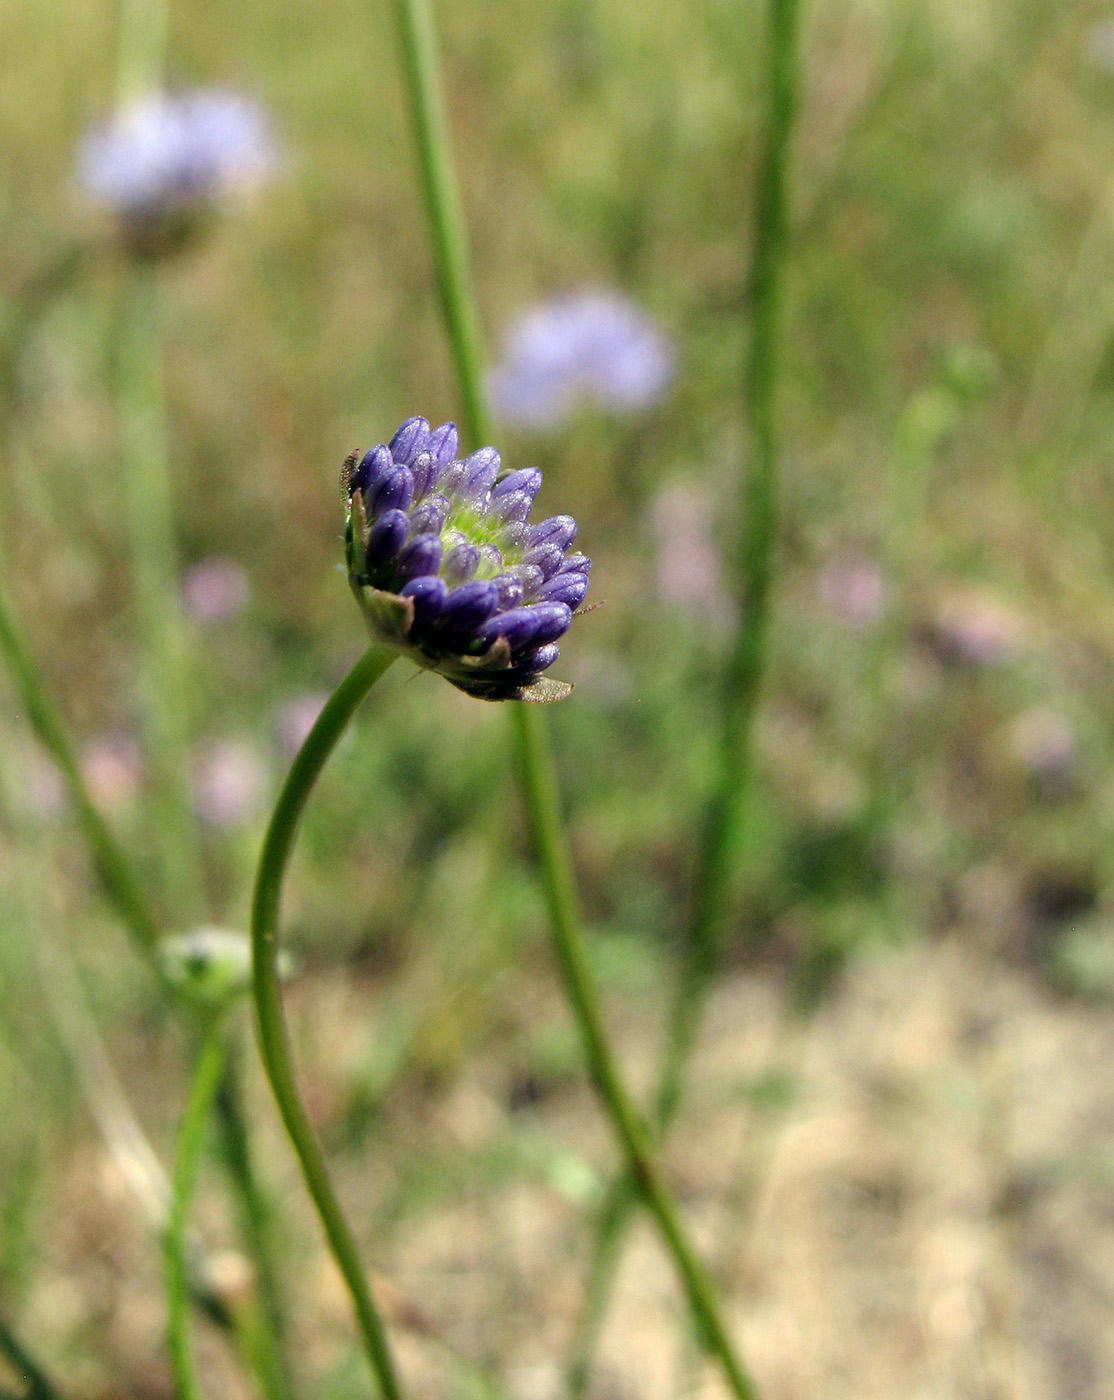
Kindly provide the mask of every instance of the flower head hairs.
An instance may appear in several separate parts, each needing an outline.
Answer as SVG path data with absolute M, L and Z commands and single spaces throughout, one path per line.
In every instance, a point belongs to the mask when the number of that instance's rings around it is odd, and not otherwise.
M 590 293 L 540 304 L 528 312 L 513 327 L 501 361 L 491 376 L 491 391 L 503 420 L 535 427 L 550 427 L 569 414 L 581 400 L 624 411 L 646 408 L 661 396 L 673 376 L 673 353 L 667 341 L 637 306 L 621 296 L 607 293 Z
M 432 431 L 424 418 L 407 419 L 388 444 L 349 456 L 342 474 L 349 581 L 375 640 L 404 652 L 421 667 L 437 671 L 466 693 L 487 700 L 514 699 L 544 702 L 562 698 L 572 687 L 541 676 L 558 656 L 558 643 L 588 591 L 589 558 L 568 552 L 578 532 L 572 517 L 558 514 L 531 526 L 529 516 L 543 477 L 537 467 L 502 473 L 499 452 L 486 446 L 460 461 L 456 426 L 448 422 Z

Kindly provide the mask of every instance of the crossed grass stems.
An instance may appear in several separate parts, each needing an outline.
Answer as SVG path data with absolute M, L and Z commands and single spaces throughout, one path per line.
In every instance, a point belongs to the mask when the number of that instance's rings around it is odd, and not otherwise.
M 508 706 L 516 755 L 558 961 L 593 1080 L 626 1158 L 626 1170 L 612 1182 L 599 1218 L 590 1273 L 567 1374 L 570 1395 L 582 1395 L 626 1225 L 640 1200 L 650 1213 L 673 1260 L 701 1342 L 717 1361 L 734 1396 L 747 1400 L 756 1393 L 732 1341 L 712 1282 L 693 1249 L 657 1160 L 654 1140 L 663 1138 L 682 1100 L 686 1071 L 728 919 L 732 869 L 743 832 L 754 717 L 763 675 L 776 523 L 777 438 L 774 411 L 778 366 L 781 286 L 786 247 L 786 168 L 796 100 L 797 0 L 770 0 L 767 142 L 758 175 L 751 291 L 752 331 L 742 399 L 752 438 L 752 464 L 745 475 L 737 556 L 741 621 L 723 673 L 719 765 L 706 808 L 681 976 L 670 1013 L 665 1053 L 648 1127 L 627 1091 L 605 1033 L 581 927 L 544 722 L 536 709 L 513 702 Z M 256 1004 L 263 1060 L 332 1250 L 349 1288 L 369 1363 L 387 1400 L 402 1397 L 386 1334 L 349 1229 L 332 1191 L 320 1149 L 297 1095 L 277 973 L 279 899 L 282 879 L 301 813 L 318 773 L 357 706 L 393 658 L 373 647 L 334 693 L 298 756 L 276 805 L 259 864 L 252 910 Z M 396 0 L 395 11 L 441 300 L 458 382 L 465 435 L 474 446 L 490 439 L 480 335 L 465 230 L 443 106 L 436 38 L 427 0 Z M 189 1349 L 186 1300 L 205 1302 L 204 1288 L 190 1275 L 186 1223 L 204 1142 L 204 1125 L 224 1080 L 228 1042 L 218 1015 L 199 1026 L 197 1064 L 183 1122 L 164 1235 L 172 1365 L 183 1400 L 199 1394 Z M 86 794 L 68 739 L 5 604 L 0 599 L 0 644 L 34 727 L 68 782 L 82 829 L 107 890 L 142 947 L 152 950 L 157 927 L 122 853 Z M 146 461 L 136 477 L 149 490 L 132 530 L 135 577 L 152 584 L 153 551 L 143 549 L 144 527 L 167 536 L 165 460 Z M 250 1359 L 273 1400 L 288 1391 L 277 1348 L 282 1322 L 269 1307 Z M 177 665 L 175 618 L 142 618 L 152 672 L 164 675 Z M 162 418 L 156 386 L 134 370 L 125 376 L 124 415 L 158 426 Z M 163 713 L 154 725 L 166 767 L 171 769 L 181 736 L 177 715 Z M 136 293 L 134 329 L 141 345 L 154 343 L 149 288 Z M 165 585 L 173 585 L 172 550 L 160 551 Z M 179 823 L 175 843 L 192 839 Z

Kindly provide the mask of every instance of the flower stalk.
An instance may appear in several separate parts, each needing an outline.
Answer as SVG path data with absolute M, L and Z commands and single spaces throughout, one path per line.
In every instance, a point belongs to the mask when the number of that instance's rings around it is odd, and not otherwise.
M 750 1400 L 756 1394 L 724 1323 L 714 1287 L 692 1247 L 652 1151 L 649 1136 L 624 1085 L 604 1031 L 598 997 L 579 920 L 572 869 L 560 815 L 556 783 L 543 717 L 533 706 L 511 704 L 511 722 L 524 797 L 549 914 L 554 945 L 592 1078 L 627 1160 L 628 1167 L 672 1257 L 702 1337 L 717 1358 L 736 1400 Z M 466 430 L 480 440 L 488 438 L 490 419 L 484 389 L 480 323 L 470 271 L 463 214 L 445 114 L 436 37 L 428 0 L 396 0 L 396 9 L 428 221 L 433 239 L 438 286 L 452 349 Z
M 775 414 L 781 351 L 781 305 L 788 248 L 787 185 L 792 129 L 798 105 L 798 0 L 768 0 L 769 69 L 765 148 L 757 176 L 754 249 L 750 283 L 752 318 L 750 344 L 743 385 L 744 409 L 751 436 L 752 463 L 744 478 L 740 506 L 741 532 L 736 555 L 740 613 L 735 642 L 722 679 L 722 721 L 716 777 L 707 803 L 694 883 L 695 895 L 686 931 L 684 964 L 669 1015 L 666 1046 L 654 1101 L 654 1128 L 663 1137 L 680 1106 L 685 1075 L 715 975 L 727 927 L 731 882 L 744 829 L 753 765 L 753 729 L 766 667 L 767 639 L 777 528 L 777 475 L 780 450 Z M 600 1213 L 589 1280 L 568 1369 L 569 1392 L 574 1399 L 584 1390 L 623 1236 L 638 1195 L 630 1174 L 613 1182 Z
M 393 651 L 373 645 L 348 673 L 327 702 L 293 762 L 269 822 L 256 873 L 251 916 L 254 995 L 259 1046 L 267 1076 L 330 1248 L 350 1295 L 368 1361 L 385 1400 L 401 1400 L 402 1395 L 382 1320 L 376 1308 L 355 1240 L 330 1181 L 324 1155 L 297 1091 L 290 1038 L 282 1002 L 279 968 L 280 939 L 279 924 L 282 882 L 304 808 L 324 765 L 362 700 L 395 659 Z

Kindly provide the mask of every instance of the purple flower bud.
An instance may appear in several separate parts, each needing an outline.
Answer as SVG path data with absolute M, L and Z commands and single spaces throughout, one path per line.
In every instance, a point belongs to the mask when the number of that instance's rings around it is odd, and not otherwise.
M 393 559 L 404 544 L 410 527 L 410 521 L 403 510 L 390 510 L 377 518 L 370 528 L 366 550 L 368 567 L 372 569 Z
M 488 495 L 498 476 L 500 467 L 500 457 L 496 449 L 488 447 L 473 453 L 465 460 L 465 474 L 460 493 L 464 498 L 474 503 L 479 503 Z
M 443 528 L 449 513 L 449 503 L 438 495 L 414 507 L 410 513 L 411 531 L 414 536 L 427 533 L 438 534 Z
M 443 639 L 447 646 L 464 647 L 470 643 L 476 628 L 492 615 L 498 604 L 498 592 L 490 580 L 474 580 L 465 583 L 451 591 L 443 607 L 437 628 L 439 640 Z
M 541 569 L 533 565 L 525 564 L 519 564 L 514 570 L 522 581 L 524 598 L 529 599 L 534 597 L 545 581 Z
M 532 505 L 531 497 L 524 491 L 513 491 L 497 498 L 493 498 L 489 513 L 489 517 L 504 523 L 511 521 L 524 522 L 528 516 Z
M 548 602 L 558 602 L 566 604 L 571 609 L 577 608 L 583 600 L 588 590 L 589 580 L 586 574 L 575 572 L 565 572 L 561 571 L 544 584 L 538 591 L 539 598 Z
M 560 566 L 559 573 L 566 573 L 575 572 L 587 574 L 591 571 L 591 559 L 582 554 L 567 555 Z
M 458 436 L 456 425 L 451 422 L 447 422 L 436 429 L 432 432 L 426 450 L 430 452 L 436 464 L 440 468 L 447 466 L 455 457 L 458 445 Z
M 438 618 L 449 595 L 448 587 L 443 580 L 436 576 L 427 575 L 409 581 L 400 589 L 400 596 L 412 598 L 414 602 L 414 615 L 412 633 L 421 637 Z
M 396 566 L 400 575 L 404 578 L 409 579 L 424 575 L 436 575 L 441 565 L 443 549 L 441 539 L 437 534 L 430 533 L 420 535 L 405 545 L 399 555 Z
M 522 564 L 533 565 L 541 570 L 543 579 L 547 579 L 557 572 L 561 565 L 564 557 L 564 550 L 555 544 L 549 543 L 536 546 L 530 549 L 523 555 Z
M 555 641 L 566 632 L 571 624 L 572 617 L 571 610 L 566 604 L 558 602 L 544 602 L 534 605 L 531 610 L 537 618 L 537 628 L 534 638 L 534 645 L 541 646 Z
M 437 472 L 433 456 L 427 450 L 416 455 L 409 467 L 414 480 L 413 500 L 420 501 L 436 484 Z
M 353 490 L 358 489 L 367 493 L 393 465 L 389 449 L 382 444 L 366 453 L 360 462 L 352 481 Z
M 480 564 L 480 549 L 465 539 L 454 545 L 445 555 L 443 566 L 445 576 L 448 581 L 455 584 L 462 583 L 473 577 Z
M 421 416 L 408 419 L 400 427 L 391 440 L 389 447 L 393 460 L 401 465 L 408 465 L 418 453 L 426 448 L 429 435 L 429 423 Z
M 498 606 L 500 611 L 506 611 L 517 606 L 521 602 L 523 595 L 523 585 L 521 579 L 514 573 L 504 573 L 499 575 L 492 580 L 498 592 Z
M 504 637 L 513 653 L 533 644 L 539 625 L 536 608 L 519 607 L 493 616 L 476 629 L 475 640 L 486 648 L 500 637 Z
M 414 482 L 411 474 L 406 467 L 396 466 L 379 480 L 371 491 L 367 506 L 371 515 L 376 516 L 388 510 L 407 510 L 412 499 Z
M 439 478 L 439 488 L 446 496 L 451 498 L 458 493 L 463 483 L 467 469 L 465 463 L 459 460 L 454 460 L 441 470 Z
M 555 544 L 562 550 L 567 549 L 576 538 L 577 526 L 573 518 L 567 515 L 557 515 L 542 521 L 531 527 L 528 533 L 529 546 L 538 546 L 544 544 Z
M 540 647 L 534 647 L 515 655 L 513 666 L 502 675 L 505 682 L 509 684 L 528 682 L 550 666 L 559 657 L 559 648 L 555 643 Z
M 498 546 L 489 543 L 480 546 L 480 567 L 487 571 L 497 572 L 503 569 L 503 556 Z
M 536 467 L 512 471 L 497 482 L 492 491 L 493 498 L 497 498 L 515 491 L 525 492 L 533 500 L 542 485 L 542 472 Z

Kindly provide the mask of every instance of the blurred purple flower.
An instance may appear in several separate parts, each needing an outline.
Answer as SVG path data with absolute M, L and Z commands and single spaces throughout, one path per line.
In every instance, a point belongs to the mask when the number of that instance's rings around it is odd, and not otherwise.
M 213 200 L 257 184 L 275 169 L 276 151 L 269 125 L 261 109 L 247 97 L 219 90 L 197 90 L 175 95 L 153 93 L 135 101 L 106 125 L 85 135 L 79 150 L 79 175 L 88 192 L 132 222 L 145 223 L 186 205 Z
M 885 611 L 888 600 L 888 590 L 886 578 L 876 563 L 868 558 L 842 557 L 828 561 L 821 574 L 819 585 L 821 600 L 830 612 L 846 625 L 856 628 L 864 628 L 878 622 Z
M 582 401 L 626 411 L 647 408 L 661 396 L 674 374 L 674 352 L 664 336 L 635 304 L 614 293 L 586 293 L 541 304 L 525 313 L 511 329 L 499 364 L 492 371 L 490 385 L 497 411 L 507 422 L 542 428 L 556 425 Z
M 197 621 L 204 623 L 219 622 L 237 614 L 246 606 L 250 592 L 249 580 L 243 568 L 231 559 L 216 557 L 200 562 L 187 572 L 183 587 L 185 604 L 188 611 Z
M 262 758 L 255 748 L 245 740 L 224 740 L 213 743 L 202 755 L 195 776 L 194 799 L 198 815 L 208 824 L 221 829 L 240 825 L 249 820 L 259 810 L 267 785 L 267 770 Z
M 276 735 L 281 748 L 290 755 L 296 753 L 301 747 L 329 697 L 327 692 L 307 692 L 286 702 L 279 711 L 276 724 Z

